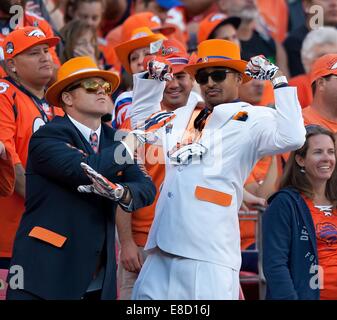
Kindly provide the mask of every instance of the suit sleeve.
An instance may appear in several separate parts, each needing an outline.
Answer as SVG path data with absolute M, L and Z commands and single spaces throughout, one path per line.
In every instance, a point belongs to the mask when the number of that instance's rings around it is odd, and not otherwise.
M 152 79 L 144 79 L 143 77 L 145 73 L 138 73 L 133 76 L 134 85 L 133 92 L 133 106 L 131 110 L 131 124 L 132 130 L 138 126 L 143 123 L 151 115 L 156 112 L 161 111 L 161 106 L 160 104 L 162 100 L 165 87 L 165 81 L 160 82 L 160 81 Z
M 127 211 L 134 211 L 143 207 L 151 205 L 155 199 L 156 191 L 155 185 L 153 183 L 151 177 L 147 173 L 144 167 L 139 165 L 130 165 L 125 169 L 123 177 L 123 184 L 127 186 L 131 192 L 132 200 L 131 208 Z
M 252 138 L 254 142 L 254 148 L 257 154 L 257 158 L 260 158 L 266 155 L 270 155 L 287 152 L 298 149 L 304 144 L 306 131 L 305 129 L 300 105 L 298 101 L 296 88 L 290 87 L 285 87 L 274 90 L 276 110 L 265 108 L 256 107 L 255 109 L 259 116 L 255 120 L 252 128 L 253 132 Z
M 292 207 L 288 199 L 287 201 L 283 195 L 278 195 L 273 200 L 263 216 L 262 224 L 263 240 L 263 271 L 267 282 L 268 292 L 268 297 L 272 299 L 278 299 L 282 300 L 286 299 L 291 300 L 295 300 L 299 298 L 294 288 L 294 286 L 288 265 L 290 257 L 292 220 L 291 215 L 293 211 Z
M 85 152 L 74 147 L 71 137 L 73 133 L 67 132 L 68 128 L 61 126 L 46 125 L 39 129 L 31 138 L 29 148 L 29 162 L 33 171 L 47 178 L 53 179 L 61 183 L 74 187 L 83 184 L 90 184 L 91 182 L 84 173 L 80 165 L 81 162 L 84 162 L 113 182 L 116 181 L 117 173 L 124 170 L 134 162 L 122 143 L 118 141 L 114 142 L 108 147 L 104 149 L 98 154 L 86 154 Z

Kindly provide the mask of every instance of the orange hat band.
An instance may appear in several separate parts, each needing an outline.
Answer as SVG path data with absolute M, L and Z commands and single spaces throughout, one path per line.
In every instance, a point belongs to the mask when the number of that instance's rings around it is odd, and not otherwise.
M 204 56 L 206 57 L 199 58 L 197 61 L 197 63 L 204 62 L 209 62 L 209 59 L 220 59 L 229 60 L 233 60 L 232 58 L 224 56 Z

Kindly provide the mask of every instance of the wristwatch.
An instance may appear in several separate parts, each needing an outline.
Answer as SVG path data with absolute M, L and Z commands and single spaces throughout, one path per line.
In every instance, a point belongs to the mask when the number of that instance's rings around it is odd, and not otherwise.
M 277 77 L 273 79 L 272 78 L 272 82 L 274 89 L 282 86 L 288 85 L 288 81 L 286 77 L 284 76 L 280 76 L 278 77 Z

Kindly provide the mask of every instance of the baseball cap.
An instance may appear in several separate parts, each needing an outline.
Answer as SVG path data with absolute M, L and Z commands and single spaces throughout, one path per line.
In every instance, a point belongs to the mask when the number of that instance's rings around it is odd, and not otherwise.
M 222 13 L 212 13 L 208 15 L 200 22 L 199 29 L 197 37 L 198 43 L 201 43 L 203 41 L 208 40 L 211 34 L 218 26 L 222 25 L 231 24 L 236 29 L 238 29 L 241 23 L 241 19 L 238 17 L 231 16 L 231 17 L 226 15 Z
M 170 40 L 163 40 L 163 42 L 161 46 L 156 54 L 156 56 L 161 57 L 170 62 L 172 68 L 173 74 L 177 73 L 182 72 L 189 62 L 189 56 L 184 46 L 181 42 L 178 41 L 173 39 L 168 39 Z
M 5 39 L 3 44 L 4 56 L 5 59 L 9 59 L 13 58 L 20 53 L 32 47 L 43 44 L 47 44 L 50 48 L 54 46 L 61 40 L 57 37 L 47 37 L 42 30 L 36 27 L 29 26 L 25 27 L 16 29 L 7 35 Z
M 337 54 L 326 54 L 315 61 L 312 67 L 311 74 L 311 84 L 317 80 L 319 78 L 332 74 L 337 75 Z

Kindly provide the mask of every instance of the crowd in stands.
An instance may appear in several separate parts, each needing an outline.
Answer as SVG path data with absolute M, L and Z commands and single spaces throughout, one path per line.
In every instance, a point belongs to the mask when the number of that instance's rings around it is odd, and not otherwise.
M 259 275 L 258 262 L 262 259 L 268 299 L 337 299 L 337 170 L 336 166 L 337 106 L 337 0 L 0 0 L 0 269 L 5 280 L 14 253 L 19 255 L 21 250 L 15 242 L 16 237 L 27 231 L 20 224 L 27 205 L 27 193 L 32 186 L 27 184 L 26 177 L 36 174 L 29 163 L 31 137 L 43 126 L 54 122 L 54 118 L 72 116 L 71 103 L 63 95 L 72 84 L 79 85 L 74 79 L 56 91 L 60 96 L 53 96 L 53 88 L 69 76 L 66 64 L 78 71 L 71 63 L 90 57 L 89 74 L 104 89 L 97 77 L 108 81 L 105 74 L 113 74 L 113 88 L 104 92 L 110 96 L 104 113 L 100 115 L 100 121 L 112 129 L 127 132 L 134 129 L 146 115 L 137 109 L 143 98 L 138 95 L 148 84 L 135 79 L 148 70 L 149 61 L 155 54 L 160 55 L 159 61 L 169 64 L 173 77 L 158 89 L 150 87 L 146 90 L 162 90 L 158 111 L 178 113 L 183 107 L 192 110 L 180 138 L 198 140 L 208 120 L 203 82 L 187 69 L 200 63 L 199 44 L 212 39 L 225 40 L 235 44 L 241 52 L 241 60 L 249 61 L 253 57 L 262 55 L 281 70 L 291 86 L 296 88 L 306 130 L 306 140 L 300 149 L 266 153 L 262 153 L 244 183 L 243 199 L 238 209 L 247 213 L 263 207 L 259 213 L 264 222 L 257 236 L 254 221 L 239 221 L 242 257 L 241 270 Z M 131 200 L 132 206 L 119 205 L 116 209 L 116 241 L 117 277 L 116 294 L 119 299 L 131 299 L 134 286 L 145 280 L 136 280 L 149 254 L 144 249 L 151 229 L 165 176 L 165 153 L 156 144 L 146 144 L 143 150 L 146 160 L 141 167 L 143 185 L 150 188 L 147 178 L 151 176 L 157 195 L 144 194 L 135 187 L 136 193 L 143 197 L 141 203 Z M 276 110 L 277 98 L 274 86 L 268 78 L 254 79 L 242 83 L 238 89 L 238 100 L 255 107 Z M 311 279 L 317 270 L 310 271 L 316 264 L 324 275 L 319 286 L 312 288 Z M 256 240 L 263 235 L 262 254 L 256 251 Z M 29 198 L 30 210 L 44 200 Z M 16 16 L 11 9 L 15 5 L 21 6 L 23 14 Z M 92 83 L 87 83 L 87 91 L 99 92 Z M 216 82 L 216 71 L 204 75 Z M 103 210 L 112 210 L 108 205 L 96 203 Z M 57 294 L 46 294 L 44 298 L 58 298 Z M 42 166 L 51 159 L 47 157 L 40 160 Z M 43 286 L 34 295 L 46 293 Z M 318 6 L 323 11 L 321 15 L 314 10 Z M 168 123 L 165 128 L 167 134 L 172 129 Z M 125 147 L 128 151 L 133 148 L 133 142 Z M 41 189 L 48 184 L 41 178 Z M 67 295 L 69 299 L 77 298 L 75 290 L 73 296 Z M 69 147 L 75 149 L 80 149 L 75 143 Z M 10 290 L 10 298 L 18 298 Z M 64 171 L 73 169 L 64 164 Z M 84 178 L 76 176 L 83 185 Z M 89 109 L 82 114 L 91 115 Z M 54 192 L 61 192 L 56 185 Z M 90 73 L 97 67 L 98 73 Z M 89 294 L 86 298 L 98 298 Z

